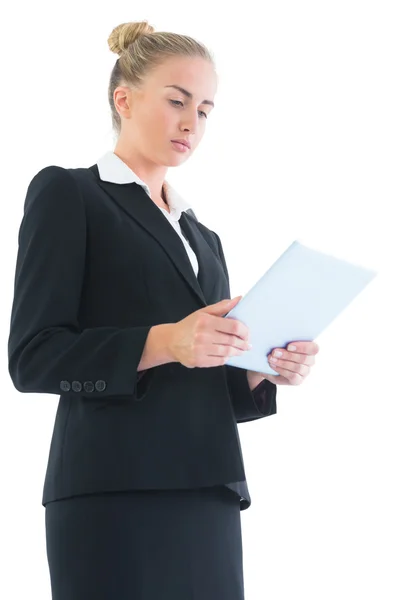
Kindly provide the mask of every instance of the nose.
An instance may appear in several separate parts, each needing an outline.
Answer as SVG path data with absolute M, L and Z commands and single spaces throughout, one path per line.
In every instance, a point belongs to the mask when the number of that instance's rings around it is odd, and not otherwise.
M 194 114 L 190 113 L 186 114 L 184 118 L 182 118 L 182 126 L 184 130 L 193 134 L 195 134 L 197 130 L 198 124 L 198 117 L 197 112 Z

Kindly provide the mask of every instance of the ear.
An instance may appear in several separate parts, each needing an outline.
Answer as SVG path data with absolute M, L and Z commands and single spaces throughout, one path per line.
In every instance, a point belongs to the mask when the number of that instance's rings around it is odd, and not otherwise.
M 118 86 L 114 91 L 113 99 L 116 109 L 120 115 L 126 117 L 124 118 L 129 118 L 130 113 L 132 106 L 133 101 L 133 97 L 132 90 L 127 86 Z

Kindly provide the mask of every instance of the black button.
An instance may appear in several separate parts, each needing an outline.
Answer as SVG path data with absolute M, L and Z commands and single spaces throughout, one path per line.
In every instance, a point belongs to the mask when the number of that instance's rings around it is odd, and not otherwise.
M 77 381 L 73 381 L 72 383 L 72 387 L 73 391 L 78 392 L 80 392 L 82 390 L 82 386 L 81 382 Z
M 87 382 L 84 382 L 84 390 L 87 392 L 93 392 L 94 388 L 94 386 L 93 382 L 89 381 L 85 381 Z
M 62 391 L 66 391 L 66 392 L 70 391 L 71 387 L 70 383 L 67 381 L 65 380 L 60 382 L 60 387 Z
M 96 390 L 100 392 L 104 391 L 106 387 L 106 385 L 105 381 L 101 380 L 97 380 L 95 386 Z

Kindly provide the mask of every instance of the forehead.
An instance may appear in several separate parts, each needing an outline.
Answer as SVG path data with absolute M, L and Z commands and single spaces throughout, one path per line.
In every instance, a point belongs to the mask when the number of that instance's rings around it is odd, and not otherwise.
M 152 72 L 149 76 L 149 82 L 152 86 L 163 87 L 173 85 L 177 85 L 188 90 L 196 97 L 208 98 L 212 101 L 216 92 L 217 86 L 217 77 L 214 66 L 208 61 L 200 57 L 172 57 L 167 59 Z

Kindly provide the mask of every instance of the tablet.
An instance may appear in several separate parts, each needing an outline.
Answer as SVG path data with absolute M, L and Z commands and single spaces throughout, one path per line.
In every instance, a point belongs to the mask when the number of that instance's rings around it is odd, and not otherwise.
M 267 357 L 271 350 L 278 347 L 284 348 L 292 341 L 314 341 L 321 332 L 328 327 L 377 275 L 376 271 L 313 249 L 296 239 L 224 318 L 232 318 L 242 321 L 249 329 L 249 338 L 252 348 L 241 355 L 229 357 L 225 364 L 268 374 L 279 375 L 269 365 Z

